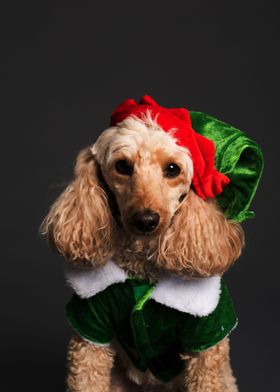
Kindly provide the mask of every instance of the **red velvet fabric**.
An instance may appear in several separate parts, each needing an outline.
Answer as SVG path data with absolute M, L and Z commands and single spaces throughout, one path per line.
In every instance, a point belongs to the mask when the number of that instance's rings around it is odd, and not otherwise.
M 114 110 L 111 117 L 111 126 L 115 125 L 131 115 L 141 119 L 148 109 L 152 117 L 163 130 L 167 132 L 172 129 L 176 130 L 171 134 L 175 138 L 178 145 L 186 147 L 189 151 L 193 162 L 194 170 L 192 185 L 196 193 L 203 199 L 215 197 L 221 193 L 223 189 L 230 181 L 228 177 L 216 170 L 214 165 L 215 153 L 214 143 L 210 140 L 200 135 L 193 130 L 190 117 L 188 110 L 181 108 L 166 108 L 159 105 L 149 96 L 143 96 L 138 104 L 134 99 L 127 99 Z

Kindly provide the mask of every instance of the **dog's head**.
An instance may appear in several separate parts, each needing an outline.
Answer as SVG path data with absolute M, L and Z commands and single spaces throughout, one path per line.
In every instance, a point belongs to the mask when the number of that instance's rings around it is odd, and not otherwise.
M 171 132 L 164 132 L 148 114 L 141 118 L 129 117 L 120 123 L 104 131 L 93 146 L 82 150 L 77 159 L 75 171 L 75 178 L 54 204 L 43 224 L 43 232 L 47 233 L 59 252 L 69 259 L 101 263 L 112 256 L 121 236 L 148 243 L 154 248 L 154 261 L 158 267 L 171 271 L 205 276 L 224 272 L 239 255 L 243 244 L 243 234 L 239 225 L 228 222 L 214 200 L 202 200 L 191 188 L 193 173 L 193 164 L 187 149 L 178 145 Z
M 163 132 L 148 114 L 143 120 L 132 118 L 126 119 L 116 127 L 110 128 L 103 133 L 91 149 L 93 156 L 99 167 L 101 175 L 109 188 L 113 193 L 119 210 L 119 220 L 125 231 L 137 237 L 158 236 L 165 232 L 180 203 L 190 190 L 193 171 L 192 161 L 187 150 L 177 145 L 174 139 L 169 133 Z

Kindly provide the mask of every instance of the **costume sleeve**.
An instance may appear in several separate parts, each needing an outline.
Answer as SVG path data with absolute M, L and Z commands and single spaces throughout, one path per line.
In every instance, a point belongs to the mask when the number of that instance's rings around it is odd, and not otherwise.
M 66 307 L 66 312 L 68 320 L 75 331 L 84 339 L 100 345 L 106 345 L 110 343 L 114 334 L 113 323 L 111 319 L 108 307 L 106 303 L 107 297 L 102 293 L 88 299 L 81 299 L 78 295 L 74 294 L 71 300 Z
M 185 322 L 185 323 L 182 335 L 182 343 L 184 351 L 189 352 L 199 352 L 207 349 L 215 345 L 227 336 L 237 324 L 237 318 L 230 295 L 223 279 L 221 281 L 221 291 L 219 303 L 214 311 L 210 315 L 203 317 L 190 316 Z

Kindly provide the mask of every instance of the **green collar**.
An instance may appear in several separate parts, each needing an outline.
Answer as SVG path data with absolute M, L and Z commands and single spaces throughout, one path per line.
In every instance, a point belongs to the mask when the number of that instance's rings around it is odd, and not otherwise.
M 216 276 L 205 278 L 193 278 L 183 279 L 173 274 L 166 274 L 153 286 L 150 298 L 166 306 L 177 310 L 184 313 L 188 313 L 195 316 L 206 316 L 213 312 L 219 302 L 220 294 L 220 276 Z M 109 261 L 103 266 L 92 268 L 78 268 L 68 264 L 65 270 L 65 276 L 67 284 L 74 290 L 79 297 L 84 298 L 89 298 L 104 290 L 113 284 L 125 282 L 129 277 L 124 270 L 112 261 Z

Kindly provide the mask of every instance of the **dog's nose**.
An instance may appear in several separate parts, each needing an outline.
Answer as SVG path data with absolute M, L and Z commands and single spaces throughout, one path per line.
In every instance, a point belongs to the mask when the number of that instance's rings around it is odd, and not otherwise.
M 154 230 L 158 225 L 160 220 L 160 218 L 159 214 L 153 211 L 149 210 L 145 210 L 143 211 L 134 213 L 131 218 L 132 223 L 139 231 L 144 232 L 150 232 Z

